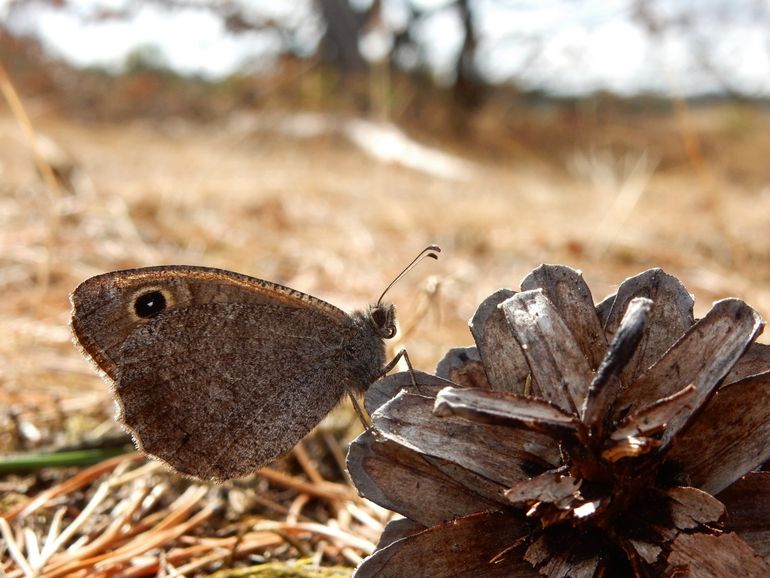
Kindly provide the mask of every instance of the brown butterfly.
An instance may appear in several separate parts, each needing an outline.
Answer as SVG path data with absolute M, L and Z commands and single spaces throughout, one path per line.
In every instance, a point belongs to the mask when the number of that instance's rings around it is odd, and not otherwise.
M 431 246 L 422 251 L 386 289 L 374 306 L 349 314 L 317 298 L 274 283 L 223 270 L 189 266 L 161 266 L 111 272 L 87 279 L 72 293 L 72 330 L 78 343 L 110 383 L 118 406 L 116 417 L 132 435 L 138 448 L 185 474 L 216 481 L 247 475 L 293 448 L 347 393 L 362 392 L 394 366 L 399 356 L 386 366 L 384 341 L 396 335 L 394 306 L 381 301 L 388 289 L 423 257 L 437 258 L 439 247 Z

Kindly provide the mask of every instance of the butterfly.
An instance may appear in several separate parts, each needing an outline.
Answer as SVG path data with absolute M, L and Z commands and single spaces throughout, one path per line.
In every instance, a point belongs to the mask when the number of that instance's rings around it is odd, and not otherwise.
M 392 282 L 373 306 L 349 314 L 318 298 L 275 283 L 224 270 L 180 265 L 159 266 L 110 272 L 87 279 L 71 293 L 73 339 L 109 383 L 117 405 L 116 418 L 132 436 L 138 448 L 181 473 L 203 479 L 218 481 L 250 474 L 290 450 L 347 395 L 362 392 L 394 366 L 399 356 L 386 365 L 385 342 L 396 334 L 395 306 L 382 301 L 387 291 L 423 257 L 437 258 L 438 246 L 428 246 Z

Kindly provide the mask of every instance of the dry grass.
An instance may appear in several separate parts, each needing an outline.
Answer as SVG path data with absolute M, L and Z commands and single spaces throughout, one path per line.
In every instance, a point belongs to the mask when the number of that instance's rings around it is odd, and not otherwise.
M 180 119 L 151 122 L 87 124 L 58 115 L 43 102 L 26 102 L 32 129 L 57 141 L 71 160 L 48 158 L 42 169 L 18 114 L 0 114 L 0 449 L 17 451 L 97 437 L 113 427 L 107 390 L 69 341 L 67 295 L 84 278 L 107 270 L 160 263 L 188 263 L 221 267 L 280 282 L 350 309 L 375 300 L 390 278 L 424 246 L 434 241 L 444 249 L 440 262 L 425 263 L 392 291 L 405 335 L 393 347 L 407 347 L 415 367 L 430 370 L 448 347 L 471 342 L 465 323 L 482 297 L 501 286 L 516 286 L 522 277 L 541 262 L 561 262 L 583 270 L 598 301 L 626 276 L 659 265 L 685 282 L 704 312 L 714 298 L 740 296 L 770 318 L 770 173 L 760 162 L 770 145 L 767 113 L 719 106 L 690 115 L 684 126 L 675 119 L 630 119 L 625 127 L 616 123 L 590 135 L 570 134 L 572 150 L 559 145 L 568 125 L 544 124 L 539 142 L 551 140 L 553 148 L 519 138 L 516 126 L 479 119 L 479 131 L 498 131 L 484 140 L 446 142 L 444 146 L 476 164 L 471 180 L 443 179 L 377 161 L 334 134 L 301 140 L 268 132 L 253 132 L 229 118 L 206 124 Z M 84 574 L 106 576 L 191 575 L 265 559 L 309 558 L 306 576 L 320 564 L 350 567 L 371 549 L 388 514 L 357 497 L 340 472 L 340 447 L 323 428 L 313 439 L 311 457 L 301 452 L 246 481 L 213 487 L 182 480 L 128 455 L 79 472 L 8 475 L 0 479 L 4 500 L 2 571 L 11 576 L 56 576 Z M 51 186 L 45 164 L 64 170 L 70 162 L 70 189 Z M 498 141 L 493 160 L 474 143 Z M 737 110 L 752 119 L 731 132 Z M 682 134 L 698 142 L 695 149 L 682 149 Z M 334 419 L 349 427 L 347 412 Z M 333 439 L 350 439 L 350 431 Z
M 153 461 L 137 467 L 143 456 L 134 453 L 107 460 L 60 482 L 8 509 L 0 520 L 0 533 L 7 558 L 2 568 L 9 578 L 36 576 L 44 578 L 85 575 L 104 576 L 187 575 L 240 562 L 288 558 L 310 559 L 308 574 L 328 560 L 354 565 L 365 555 L 372 552 L 381 528 L 392 514 L 358 497 L 349 485 L 324 481 L 310 461 L 305 461 L 305 474 L 312 482 L 266 467 L 248 483 L 217 486 L 181 481 Z M 256 513 L 260 508 L 270 512 L 271 519 Z M 289 507 L 283 506 L 290 492 Z

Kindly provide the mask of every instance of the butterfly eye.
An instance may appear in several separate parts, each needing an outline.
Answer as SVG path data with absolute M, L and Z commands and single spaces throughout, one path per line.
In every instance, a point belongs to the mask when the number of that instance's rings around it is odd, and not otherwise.
M 386 322 L 386 315 L 383 309 L 376 308 L 372 310 L 371 314 L 371 318 L 375 326 L 379 327 L 383 327 Z
M 167 308 L 167 303 L 166 299 L 162 292 L 157 290 L 152 290 L 137 297 L 134 303 L 134 311 L 139 318 L 150 318 L 157 315 Z

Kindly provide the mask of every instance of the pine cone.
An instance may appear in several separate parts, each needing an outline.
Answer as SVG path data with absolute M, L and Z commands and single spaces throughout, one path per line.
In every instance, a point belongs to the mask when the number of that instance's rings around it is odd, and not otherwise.
M 502 289 L 484 300 L 469 324 L 477 346 L 450 350 L 433 376 L 418 372 L 394 374 L 372 386 L 365 401 L 374 425 L 354 442 L 347 457 L 350 474 L 363 496 L 406 517 L 388 524 L 375 553 L 363 562 L 354 576 L 536 576 L 585 578 L 604 576 L 770 576 L 770 472 L 754 471 L 770 457 L 770 346 L 753 343 L 764 325 L 759 315 L 739 299 L 719 300 L 702 320 L 693 319 L 693 299 L 677 279 L 655 268 L 623 282 L 616 293 L 596 306 L 580 273 L 566 267 L 542 265 L 523 280 L 520 293 Z

